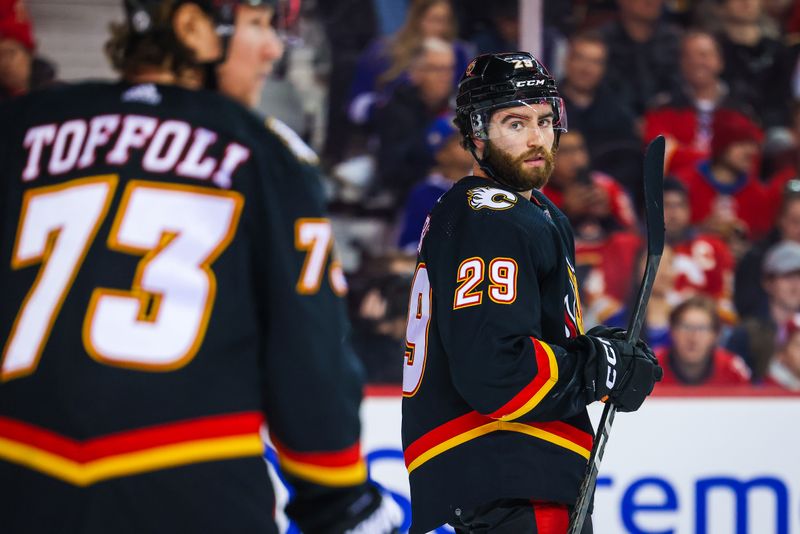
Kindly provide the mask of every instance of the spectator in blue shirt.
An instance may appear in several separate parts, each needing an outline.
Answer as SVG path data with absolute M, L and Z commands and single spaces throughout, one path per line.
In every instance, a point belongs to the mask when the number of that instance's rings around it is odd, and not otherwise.
M 454 115 L 450 113 L 441 116 L 432 122 L 425 133 L 425 143 L 435 163 L 426 178 L 412 189 L 407 200 L 402 217 L 398 246 L 406 250 L 416 250 L 426 217 L 439 198 L 450 189 L 453 184 L 469 173 L 472 166 L 472 155 L 461 146 L 458 131 L 453 123 Z

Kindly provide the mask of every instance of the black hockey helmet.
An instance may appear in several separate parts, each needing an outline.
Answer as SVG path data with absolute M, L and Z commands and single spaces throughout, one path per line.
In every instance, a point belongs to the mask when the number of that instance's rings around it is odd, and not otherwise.
M 456 103 L 457 124 L 470 145 L 473 138 L 489 139 L 487 128 L 492 113 L 501 108 L 514 106 L 533 101 L 545 101 L 552 105 L 554 114 L 553 127 L 556 132 L 556 145 L 559 132 L 567 131 L 566 113 L 554 79 L 540 62 L 528 52 L 513 52 L 480 55 L 471 62 L 459 81 Z
M 216 28 L 216 32 L 222 40 L 222 61 L 226 58 L 229 41 L 234 32 L 236 7 L 241 4 L 255 7 L 264 6 L 277 8 L 278 0 L 145 0 L 123 0 L 127 18 L 131 31 L 137 35 L 159 30 L 154 21 L 161 19 L 157 15 L 159 9 L 169 8 L 173 10 L 185 3 L 195 3 L 209 14 L 214 22 Z
M 554 79 L 543 65 L 532 55 L 526 52 L 512 52 L 480 55 L 470 63 L 459 81 L 456 103 L 456 117 L 455 122 L 464 138 L 466 147 L 471 151 L 474 158 L 484 172 L 493 179 L 508 186 L 504 181 L 483 158 L 478 157 L 474 139 L 488 140 L 492 138 L 492 131 L 490 125 L 492 114 L 499 109 L 517 106 L 529 106 L 537 104 L 549 104 L 553 110 L 552 125 L 554 132 L 553 150 L 557 148 L 560 134 L 567 130 L 567 118 L 563 100 L 560 96 Z

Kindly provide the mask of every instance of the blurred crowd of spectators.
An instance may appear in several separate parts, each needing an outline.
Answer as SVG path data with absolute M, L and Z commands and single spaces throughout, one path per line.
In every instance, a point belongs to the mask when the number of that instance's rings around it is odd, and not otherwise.
M 544 192 L 569 216 L 576 234 L 576 260 L 586 329 L 598 323 L 625 326 L 642 270 L 641 172 L 643 147 L 659 133 L 667 138 L 664 201 L 667 245 L 648 311 L 646 334 L 666 369 L 665 382 L 692 385 L 770 384 L 800 392 L 800 2 L 786 0 L 543 0 L 543 47 L 537 54 L 556 77 L 567 108 L 569 131 L 561 137 L 554 173 Z M 276 83 L 293 83 L 305 100 L 294 108 L 301 116 L 291 124 L 321 153 L 340 254 L 350 281 L 349 305 L 355 345 L 374 382 L 395 383 L 401 380 L 408 289 L 413 272 L 418 237 L 427 212 L 450 185 L 471 171 L 472 157 L 461 148 L 452 121 L 456 83 L 474 54 L 519 50 L 519 0 L 343 0 L 335 2 L 303 0 L 298 18 L 286 29 L 288 46 Z M 0 101 L 53 82 L 55 70 L 37 56 L 31 26 L 16 2 L 0 0 Z M 304 62 L 314 74 L 300 82 L 291 74 Z

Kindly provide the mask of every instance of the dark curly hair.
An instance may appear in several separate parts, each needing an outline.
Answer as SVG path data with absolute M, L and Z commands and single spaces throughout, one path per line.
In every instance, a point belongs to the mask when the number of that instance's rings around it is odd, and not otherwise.
M 105 46 L 105 51 L 113 68 L 124 76 L 133 74 L 147 67 L 158 67 L 165 68 L 176 74 L 198 67 L 194 52 L 179 41 L 172 28 L 172 19 L 176 9 L 185 0 L 167 0 L 162 2 L 153 15 L 153 28 L 142 34 L 133 31 L 128 22 L 110 24 L 111 36 Z

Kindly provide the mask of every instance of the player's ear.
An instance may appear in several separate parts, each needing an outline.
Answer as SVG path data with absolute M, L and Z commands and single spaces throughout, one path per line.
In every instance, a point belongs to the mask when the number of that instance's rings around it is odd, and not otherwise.
M 484 154 L 483 155 L 485 145 L 484 141 L 473 136 L 471 139 L 475 147 L 475 151 L 477 155 L 479 158 L 483 158 Z
M 173 30 L 179 42 L 194 52 L 196 62 L 201 63 L 207 63 L 215 61 L 220 58 L 222 51 L 220 40 L 216 33 L 212 19 L 206 12 L 195 3 L 189 2 L 181 4 L 176 10 L 172 22 Z

